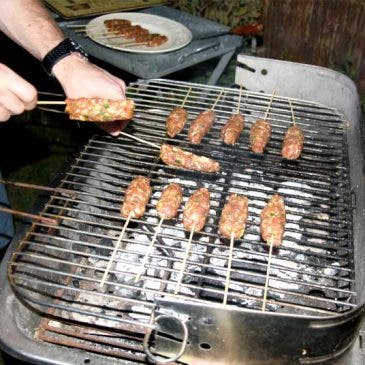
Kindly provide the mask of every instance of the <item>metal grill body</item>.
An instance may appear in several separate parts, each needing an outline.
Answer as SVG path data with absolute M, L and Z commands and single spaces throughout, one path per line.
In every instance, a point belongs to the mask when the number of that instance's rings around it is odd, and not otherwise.
M 129 85 L 128 95 L 136 101 L 135 118 L 125 132 L 157 144 L 170 143 L 195 153 L 216 159 L 222 164 L 222 171 L 213 175 L 167 167 L 160 161 L 158 150 L 124 137 L 94 136 L 83 149 L 62 180 L 60 186 L 75 191 L 75 196 L 53 194 L 41 214 L 60 220 L 57 227 L 35 222 L 14 252 L 8 267 L 9 279 L 15 291 L 30 304 L 58 318 L 55 322 L 48 322 L 39 334 L 40 339 L 60 344 L 60 335 L 70 335 L 72 323 L 86 323 L 92 328 L 80 330 L 84 341 L 102 336 L 95 328 L 103 328 L 105 337 L 101 346 L 105 354 L 145 362 L 141 342 L 144 335 L 155 327 L 154 315 L 180 313 L 181 318 L 194 328 L 191 318 L 206 308 L 208 323 L 228 312 L 230 322 L 243 314 L 264 321 L 265 316 L 272 316 L 272 325 L 279 326 L 282 318 L 292 320 L 296 329 L 300 329 L 299 321 L 307 328 L 312 321 L 329 321 L 356 311 L 358 303 L 355 285 L 351 195 L 345 120 L 336 110 L 313 102 L 291 99 L 297 124 L 303 129 L 305 140 L 302 156 L 298 161 L 284 161 L 281 157 L 281 146 L 286 129 L 291 125 L 291 114 L 287 97 L 275 97 L 268 118 L 272 126 L 272 136 L 264 155 L 254 155 L 249 148 L 249 130 L 252 124 L 264 115 L 270 96 L 244 91 L 239 99 L 239 89 L 225 88 L 215 108 L 216 120 L 212 129 L 200 145 L 192 146 L 187 139 L 188 126 L 197 114 L 211 107 L 223 89 L 217 87 L 164 80 L 152 80 Z M 193 235 L 192 247 L 186 257 L 185 250 L 189 235 L 182 226 L 182 209 L 176 219 L 164 222 L 139 282 L 134 282 L 158 223 L 155 206 L 163 188 L 171 182 L 179 182 L 184 188 L 184 203 L 194 190 L 204 186 L 211 192 L 211 210 L 204 230 Z M 274 252 L 271 266 L 266 313 L 260 313 L 268 258 L 268 245 L 261 240 L 259 230 L 260 212 L 274 193 L 280 193 L 285 200 L 287 219 L 283 244 Z M 100 282 L 124 222 L 120 214 L 120 208 L 126 188 L 135 175 L 149 176 L 154 194 L 142 219 L 131 219 L 104 286 L 100 288 Z M 222 305 L 228 269 L 229 242 L 218 234 L 218 220 L 229 193 L 245 194 L 249 200 L 249 216 L 244 238 L 235 241 L 229 275 L 227 305 Z M 165 136 L 165 121 L 171 109 L 181 104 L 189 91 L 185 106 L 189 112 L 189 122 L 181 134 L 171 140 Z M 218 135 L 228 117 L 238 109 L 245 117 L 245 129 L 235 146 L 224 145 Z M 159 352 L 170 355 L 179 340 L 164 337 L 155 342 Z M 179 332 L 177 324 L 158 325 L 170 336 Z M 189 355 L 202 341 L 193 338 L 183 360 L 189 361 Z M 289 355 L 295 357 L 306 356 L 308 349 L 298 348 Z M 124 331 L 126 339 L 114 339 L 116 331 Z M 181 285 L 177 284 L 179 275 L 183 275 Z M 116 346 L 118 355 L 109 346 Z

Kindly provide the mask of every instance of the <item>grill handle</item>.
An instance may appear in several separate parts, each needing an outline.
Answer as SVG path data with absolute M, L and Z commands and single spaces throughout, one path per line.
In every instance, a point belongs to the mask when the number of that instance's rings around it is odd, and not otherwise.
M 173 319 L 174 321 L 178 321 L 183 331 L 183 337 L 180 351 L 174 356 L 169 358 L 164 359 L 160 357 L 159 358 L 152 354 L 149 348 L 149 341 L 153 330 L 149 330 L 146 334 L 144 338 L 143 345 L 144 350 L 148 358 L 154 363 L 165 364 L 176 361 L 182 356 L 185 351 L 188 340 L 188 329 L 185 322 L 176 317 L 171 316 L 167 315 L 160 315 L 155 318 L 155 328 L 157 331 L 158 321 L 162 319 Z

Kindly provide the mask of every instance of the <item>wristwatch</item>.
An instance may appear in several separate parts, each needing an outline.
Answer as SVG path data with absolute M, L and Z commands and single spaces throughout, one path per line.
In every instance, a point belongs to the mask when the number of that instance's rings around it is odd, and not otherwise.
M 68 38 L 64 40 L 46 54 L 42 61 L 43 66 L 48 75 L 53 77 L 52 70 L 56 63 L 57 63 L 65 57 L 69 55 L 74 52 L 81 54 L 84 58 L 88 59 L 88 55 L 79 43 L 72 39 Z

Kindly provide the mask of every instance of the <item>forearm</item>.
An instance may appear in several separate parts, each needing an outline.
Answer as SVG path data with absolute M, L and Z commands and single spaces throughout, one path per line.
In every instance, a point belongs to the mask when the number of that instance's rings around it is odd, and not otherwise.
M 66 37 L 59 28 L 57 24 L 47 10 L 39 0 L 0 0 L 0 30 L 38 59 L 40 60 L 53 48 Z

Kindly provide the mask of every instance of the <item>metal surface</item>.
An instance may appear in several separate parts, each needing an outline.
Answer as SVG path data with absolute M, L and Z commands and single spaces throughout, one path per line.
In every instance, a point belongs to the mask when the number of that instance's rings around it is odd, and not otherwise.
M 141 12 L 162 16 L 179 22 L 184 25 L 192 32 L 193 38 L 192 42 L 185 47 L 179 50 L 163 54 L 133 54 L 118 51 L 101 46 L 89 39 L 81 36 L 72 29 L 67 28 L 67 25 L 84 24 L 88 21 L 61 21 L 60 25 L 66 34 L 78 40 L 89 54 L 95 57 L 111 64 L 141 78 L 152 78 L 161 77 L 214 58 L 225 57 L 218 64 L 214 72 L 214 76 L 211 80 L 218 80 L 225 68 L 228 55 L 230 60 L 236 48 L 241 47 L 242 41 L 242 37 L 228 34 L 229 28 L 223 25 L 203 18 L 197 17 L 179 10 L 164 6 L 159 6 L 144 10 Z
M 151 320 L 154 315 L 168 314 L 162 304 L 156 308 L 156 300 L 162 297 L 179 307 L 185 300 L 204 310 L 214 304 L 221 311 L 256 314 L 261 307 L 269 247 L 261 241 L 259 233 L 259 217 L 261 210 L 273 193 L 279 192 L 285 199 L 288 217 L 283 245 L 275 252 L 271 267 L 267 312 L 259 316 L 274 321 L 278 316 L 287 322 L 294 318 L 300 321 L 326 318 L 334 323 L 341 322 L 341 313 L 347 313 L 360 321 L 353 266 L 352 207 L 347 155 L 346 124 L 342 116 L 334 109 L 315 103 L 291 99 L 297 123 L 304 131 L 306 139 L 301 160 L 293 162 L 283 161 L 280 156 L 282 137 L 291 122 L 291 113 L 287 98 L 275 97 L 269 115 L 273 128 L 272 138 L 264 155 L 258 156 L 251 153 L 248 146 L 248 131 L 252 123 L 265 113 L 270 96 L 245 91 L 239 106 L 246 119 L 245 130 L 235 147 L 223 145 L 219 138 L 220 129 L 231 114 L 236 111 L 239 98 L 239 89 L 225 89 L 216 107 L 216 124 L 200 146 L 191 146 L 187 141 L 187 128 L 172 141 L 165 136 L 165 120 L 171 109 L 181 104 L 190 88 L 190 93 L 185 105 L 189 112 L 189 122 L 201 111 L 210 107 L 221 92 L 222 88 L 163 80 L 153 80 L 129 86 L 128 93 L 136 102 L 135 118 L 126 131 L 157 144 L 169 141 L 197 153 L 217 159 L 224 166 L 219 174 L 203 174 L 171 168 L 162 164 L 155 149 L 122 136 L 118 138 L 96 136 L 90 140 L 63 179 L 60 187 L 75 190 L 76 198 L 53 194 L 45 207 L 44 216 L 59 219 L 59 225 L 56 229 L 44 224 L 34 224 L 13 254 L 9 266 L 9 277 L 15 291 L 28 305 L 67 322 L 85 323 L 99 329 L 136 331 L 143 335 L 157 326 Z M 189 257 L 184 256 L 188 235 L 181 225 L 181 210 L 177 219 L 165 222 L 145 266 L 146 270 L 138 283 L 134 281 L 159 221 L 155 213 L 155 204 L 164 186 L 173 181 L 184 185 L 184 202 L 197 187 L 207 186 L 212 196 L 210 216 L 204 232 L 194 235 Z M 150 176 L 153 189 L 153 196 L 146 213 L 140 220 L 132 220 L 104 287 L 100 289 L 99 284 L 124 221 L 118 212 L 126 188 L 136 174 Z M 229 276 L 227 306 L 223 305 L 229 253 L 228 242 L 217 234 L 218 219 L 226 198 L 231 191 L 246 194 L 249 199 L 249 221 L 244 238 L 235 242 Z M 200 329 L 190 325 L 189 341 L 195 346 L 194 336 Z M 356 330 L 354 323 L 348 327 L 349 339 Z M 181 273 L 182 279 L 180 290 L 174 294 Z M 174 336 L 182 340 L 183 333 Z M 270 337 L 277 342 L 274 335 L 269 333 Z

